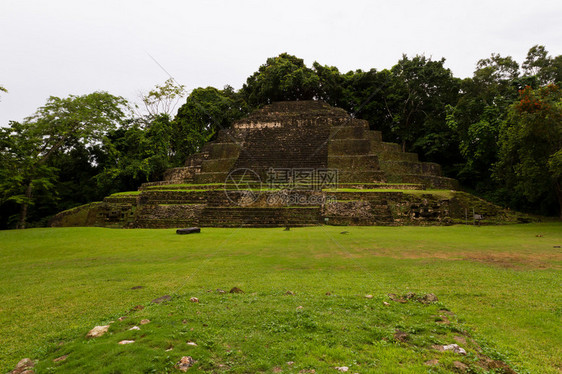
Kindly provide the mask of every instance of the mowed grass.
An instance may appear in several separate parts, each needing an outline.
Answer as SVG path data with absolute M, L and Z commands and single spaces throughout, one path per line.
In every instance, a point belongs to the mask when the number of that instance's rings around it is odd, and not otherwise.
M 562 249 L 562 223 L 480 227 L 468 226 L 434 227 L 319 227 L 284 229 L 203 229 L 201 234 L 180 236 L 173 230 L 118 230 L 95 228 L 66 228 L 0 232 L 0 371 L 10 371 L 23 356 L 40 360 L 41 370 L 121 372 L 140 370 L 168 371 L 183 354 L 199 360 L 194 370 L 222 370 L 236 372 L 316 370 L 323 373 L 336 366 L 350 366 L 352 372 L 450 372 L 455 357 L 444 355 L 437 367 L 424 366 L 424 360 L 437 357 L 430 345 L 452 343 L 455 335 L 469 334 L 491 357 L 502 359 L 521 372 L 559 373 L 562 369 Z M 429 305 L 417 303 L 382 305 L 387 293 L 404 294 L 410 292 L 436 294 L 441 302 Z M 146 308 L 131 314 L 127 320 L 113 324 L 108 335 L 90 341 L 83 336 L 94 326 L 116 319 L 138 304 Z M 409 333 L 408 342 L 401 343 L 392 339 L 396 328 Z M 443 308 L 455 313 L 451 324 L 439 324 Z M 247 293 L 221 295 L 208 290 L 240 288 Z M 135 332 L 127 329 L 145 317 L 154 321 Z M 150 304 L 151 300 L 166 294 L 174 296 L 167 304 Z M 137 340 L 133 345 L 117 346 L 116 341 L 131 338 Z M 67 360 L 54 364 L 52 358 L 69 353 Z M 186 347 L 187 340 L 197 341 L 198 347 Z M 198 297 L 200 303 L 190 303 L 189 297 Z M 374 299 L 365 299 L 364 294 L 374 294 Z M 469 348 L 469 355 L 462 360 L 474 359 Z M 290 289 L 296 296 L 283 295 Z

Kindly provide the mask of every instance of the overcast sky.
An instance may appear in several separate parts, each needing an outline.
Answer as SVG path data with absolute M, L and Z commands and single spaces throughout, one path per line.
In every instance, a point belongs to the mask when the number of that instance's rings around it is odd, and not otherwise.
M 343 73 L 354 69 L 389 68 L 405 53 L 409 55 L 424 54 L 435 59 L 446 58 L 446 66 L 458 77 L 471 76 L 477 61 L 494 53 L 513 56 L 521 63 L 531 45 L 543 44 L 553 56 L 562 54 L 562 0 L 447 1 L 443 0 L 361 1 L 298 1 L 202 0 L 198 1 L 44 0 L 0 0 L 0 84 L 9 90 L 8 94 L 0 93 L 0 125 L 7 125 L 9 120 L 20 120 L 31 114 L 51 96 L 79 95 L 101 90 L 135 101 L 139 91 L 146 91 L 168 79 L 167 74 L 152 60 L 151 55 L 179 82 L 189 88 L 231 85 L 237 89 L 267 58 L 286 52 L 303 58 L 309 67 L 314 61 L 338 67 Z

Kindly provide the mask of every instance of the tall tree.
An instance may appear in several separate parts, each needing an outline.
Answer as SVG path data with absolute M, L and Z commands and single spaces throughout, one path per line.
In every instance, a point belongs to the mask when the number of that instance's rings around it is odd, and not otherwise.
M 318 96 L 319 88 L 319 79 L 316 73 L 305 65 L 303 60 L 287 53 L 283 53 L 276 57 L 268 58 L 265 64 L 260 66 L 257 72 L 249 77 L 241 90 L 242 95 L 246 102 L 252 107 L 256 107 L 270 103 L 274 101 L 293 100 L 309 100 Z
M 501 125 L 506 116 L 508 106 L 518 97 L 517 88 L 520 83 L 518 63 L 509 56 L 503 57 L 498 54 L 492 54 L 489 58 L 479 60 L 472 78 L 464 79 L 461 83 L 461 93 L 456 104 L 448 107 L 447 122 L 453 133 L 458 143 L 459 152 L 462 157 L 457 168 L 457 178 L 465 185 L 490 198 L 495 189 L 495 184 L 491 177 L 491 165 L 497 161 L 498 148 L 497 143 Z
M 447 136 L 436 139 L 426 135 L 447 132 L 445 119 L 446 113 L 445 109 L 447 104 L 452 104 L 456 102 L 459 89 L 458 79 L 454 78 L 450 70 L 444 67 L 445 59 L 434 61 L 424 56 L 416 56 L 410 59 L 404 54 L 402 58 L 390 71 L 395 78 L 389 94 L 385 100 L 388 112 L 392 119 L 392 130 L 400 141 L 404 151 L 412 149 L 418 150 L 424 155 L 442 152 L 437 148 L 447 146 Z
M 167 168 L 174 166 L 171 161 L 173 155 L 171 146 L 173 134 L 172 124 L 168 115 L 161 114 L 148 121 L 144 118 L 133 119 L 119 128 L 111 131 L 104 138 L 101 145 L 95 147 L 93 152 L 96 162 L 99 166 L 100 172 L 95 177 L 98 188 L 108 194 L 120 191 L 136 189 L 141 183 L 161 179 L 164 172 Z
M 158 85 L 147 93 L 141 93 L 141 99 L 146 111 L 150 117 L 155 117 L 163 114 L 171 117 L 175 115 L 176 107 L 185 96 L 186 94 L 185 86 L 177 84 L 171 77 L 162 85 Z
M 89 95 L 78 96 L 71 95 L 66 98 L 50 97 L 45 106 L 39 108 L 33 116 L 29 117 L 22 123 L 12 122 L 10 127 L 2 131 L 2 143 L 6 146 L 2 147 L 3 173 L 10 173 L 9 167 L 13 169 L 14 176 L 7 179 L 7 183 L 1 186 L 4 199 L 15 200 L 20 206 L 18 228 L 25 228 L 29 206 L 34 204 L 33 194 L 34 188 L 41 187 L 47 189 L 51 188 L 56 178 L 57 171 L 49 163 L 57 152 L 68 152 L 74 143 L 89 144 L 100 139 L 109 130 L 115 127 L 121 122 L 126 101 L 122 98 L 111 95 L 105 92 L 95 92 Z
M 525 76 L 535 78 L 537 85 L 542 86 L 562 81 L 562 56 L 551 57 L 545 47 L 541 45 L 534 45 L 528 52 L 525 60 L 522 66 L 524 70 Z
M 562 93 L 558 86 L 551 85 L 538 89 L 527 87 L 520 91 L 520 99 L 510 107 L 507 120 L 501 130 L 499 160 L 494 169 L 494 177 L 508 190 L 513 191 L 512 196 L 525 199 L 541 207 L 543 213 L 552 213 L 553 201 L 558 201 L 560 217 L 562 218 L 562 163 L 561 159 L 562 149 Z
M 233 90 L 231 86 L 226 86 L 222 91 L 213 87 L 199 88 L 192 91 L 185 103 L 179 109 L 177 115 L 174 119 L 172 131 L 172 146 L 175 162 L 184 162 L 187 156 L 198 151 L 208 141 L 214 138 L 220 129 L 228 128 L 233 122 L 247 114 L 249 110 L 247 105 L 240 95 Z

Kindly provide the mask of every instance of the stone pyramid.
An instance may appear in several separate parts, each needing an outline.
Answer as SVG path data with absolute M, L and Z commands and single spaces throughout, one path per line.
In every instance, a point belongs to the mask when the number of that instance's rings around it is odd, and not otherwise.
M 332 107 L 321 101 L 274 102 L 234 123 L 230 128 L 221 130 L 216 140 L 206 144 L 199 153 L 190 156 L 183 167 L 167 170 L 162 181 L 143 184 L 137 191 L 112 195 L 100 202 L 59 213 L 52 222 L 54 226 L 157 227 L 163 228 L 188 226 L 247 227 L 305 226 L 322 224 L 353 225 L 451 224 L 485 217 L 488 222 L 513 221 L 519 218 L 492 204 L 460 191 L 456 180 L 442 176 L 440 164 L 419 161 L 417 154 L 402 151 L 399 145 L 382 141 L 381 133 L 370 129 L 367 121 L 354 118 L 342 109 Z

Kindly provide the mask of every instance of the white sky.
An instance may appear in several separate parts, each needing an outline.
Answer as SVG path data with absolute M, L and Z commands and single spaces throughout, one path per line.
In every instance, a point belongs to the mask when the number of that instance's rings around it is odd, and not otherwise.
M 0 126 L 6 126 L 9 120 L 20 120 L 31 114 L 51 96 L 80 95 L 101 89 L 134 101 L 139 93 L 164 82 L 168 77 L 148 55 L 153 57 L 181 83 L 189 88 L 212 86 L 221 88 L 228 83 L 237 89 L 269 57 L 287 52 L 304 59 L 309 67 L 314 61 L 338 67 L 341 71 L 391 68 L 405 52 L 410 56 L 417 54 L 447 59 L 446 66 L 458 77 L 471 76 L 477 61 L 494 53 L 514 56 L 521 64 L 530 46 L 542 43 L 553 56 L 562 54 L 562 1 L 558 0 L 473 0 L 330 1 L 204 0 L 196 1 L 90 0 L 0 0 L 0 84 L 9 90 L 8 94 L 0 93 Z

